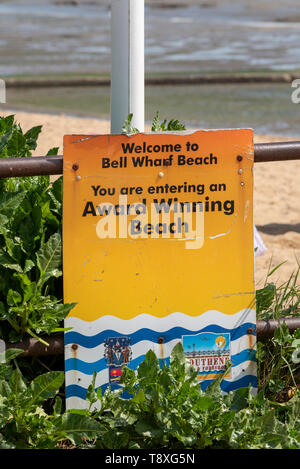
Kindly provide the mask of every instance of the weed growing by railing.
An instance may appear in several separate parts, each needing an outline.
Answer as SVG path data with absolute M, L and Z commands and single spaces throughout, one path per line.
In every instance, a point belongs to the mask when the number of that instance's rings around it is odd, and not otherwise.
M 274 336 L 270 339 L 257 344 L 258 374 L 260 387 L 272 400 L 286 401 L 297 392 L 300 381 L 300 366 L 297 356 L 300 345 L 300 331 L 298 328 L 292 335 L 284 322 L 284 318 L 299 316 L 300 312 L 300 288 L 298 281 L 300 268 L 285 282 L 278 286 L 274 283 L 269 281 L 270 278 L 282 264 L 280 264 L 270 271 L 267 275 L 264 287 L 256 291 L 256 298 L 257 318 L 265 320 L 272 319 L 278 321 L 278 327 L 275 331 Z
M 37 177 L 13 178 L 0 180 L 0 334 L 0 338 L 9 341 L 21 340 L 25 333 L 44 341 L 39 335 L 49 334 L 58 330 L 61 322 L 75 304 L 62 304 L 62 258 L 61 254 L 62 248 L 61 234 L 62 228 L 62 176 L 51 185 L 49 176 Z M 15 123 L 13 115 L 0 119 L 0 158 L 6 158 L 16 156 L 21 158 L 30 157 L 37 144 L 37 139 L 41 130 L 41 126 L 34 127 L 24 134 L 20 126 Z M 57 154 L 57 148 L 52 148 L 48 154 Z

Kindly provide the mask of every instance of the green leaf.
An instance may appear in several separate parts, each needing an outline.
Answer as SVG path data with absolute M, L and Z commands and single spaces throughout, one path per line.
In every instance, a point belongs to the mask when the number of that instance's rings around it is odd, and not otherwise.
M 13 114 L 6 117 L 0 117 L 0 135 L 2 135 L 6 133 L 13 125 L 14 124 L 15 114 L 14 116 Z
M 13 348 L 8 348 L 10 349 L 6 349 L 5 354 L 5 362 L 8 363 L 24 352 L 23 349 Z
M 30 271 L 35 265 L 33 261 L 29 259 L 26 259 L 24 269 L 24 273 L 26 273 Z
M 242 409 L 246 408 L 248 404 L 249 390 L 248 388 L 241 388 L 233 392 L 231 405 L 230 407 L 232 410 L 239 411 Z
M 276 287 L 274 283 L 268 283 L 264 288 L 256 290 L 256 304 L 257 312 L 258 314 L 268 309 L 272 304 L 275 298 L 276 292 Z
M 0 155 L 1 153 L 7 144 L 13 133 L 13 129 L 10 129 L 7 133 L 0 138 Z
M 178 120 L 171 119 L 168 124 L 167 126 L 167 130 L 170 131 L 178 131 L 185 130 L 185 125 L 180 123 Z
M 202 395 L 197 397 L 197 401 L 195 403 L 195 408 L 198 412 L 200 411 L 207 410 L 214 407 L 215 403 L 213 399 L 211 397 L 204 395 Z
M 37 403 L 42 402 L 50 398 L 54 397 L 59 389 L 62 385 L 64 381 L 64 373 L 59 371 L 52 371 L 47 373 L 46 373 L 37 377 L 31 382 L 30 387 L 31 393 L 32 391 L 31 401 Z
M 186 364 L 186 360 L 183 346 L 181 342 L 178 342 L 173 349 L 171 353 L 171 363 L 177 361 L 179 364 L 184 365 Z
M 171 119 L 167 125 L 167 120 L 164 120 L 161 124 L 159 118 L 159 113 L 157 110 L 155 117 L 153 118 L 151 130 L 154 132 L 165 131 L 179 131 L 184 130 L 186 129 L 184 124 L 182 124 L 177 120 Z
M 16 368 L 13 372 L 9 381 L 9 385 L 11 389 L 11 391 L 15 394 L 21 393 L 27 389 L 27 388 L 23 379 L 21 371 L 20 372 L 19 368 Z
M 127 134 L 125 135 L 139 133 L 139 131 L 138 129 L 133 127 L 132 125 L 132 121 L 133 115 L 134 114 L 130 113 L 124 123 L 122 129 L 122 134 Z
M 52 329 L 51 329 L 50 333 L 61 332 L 66 332 L 73 329 L 73 327 L 56 327 Z
M 14 306 L 21 303 L 22 302 L 22 298 L 20 294 L 18 292 L 11 289 L 9 289 L 7 296 L 7 302 L 9 306 Z
M 27 144 L 31 150 L 35 150 L 37 146 L 37 140 L 40 133 L 42 129 L 42 126 L 40 125 L 38 126 L 36 126 L 27 131 L 24 136 Z
M 164 432 L 162 428 L 154 426 L 154 425 L 149 422 L 144 421 L 140 421 L 135 425 L 135 429 L 137 433 L 144 436 L 145 437 L 152 438 L 156 439 L 162 437 L 163 433 Z
M 7 229 L 5 227 L 4 229 L 4 224 L 5 225 L 9 222 L 9 218 L 6 216 L 0 213 L 0 233 L 4 235 L 7 233 Z
M 274 430 L 276 422 L 274 410 L 271 410 L 268 412 L 260 418 L 260 422 L 262 426 L 264 432 L 271 432 Z
M 69 409 L 65 412 L 69 413 L 81 415 L 87 415 L 87 409 L 79 409 L 71 408 L 73 409 Z
M 232 363 L 229 361 L 227 361 L 225 369 L 225 371 L 212 381 L 212 382 L 206 389 L 206 393 L 207 395 L 216 397 L 221 395 L 221 390 L 220 385 L 225 376 L 227 375 L 232 366 Z
M 18 157 L 23 157 L 28 156 L 28 150 L 26 147 L 26 141 L 25 137 L 20 129 L 16 129 L 12 134 L 8 142 L 7 143 L 7 149 L 9 156 Z
M 22 273 L 23 271 L 22 267 L 17 263 L 16 262 L 7 252 L 0 248 L 0 265 L 11 270 L 15 270 L 17 272 Z
M 144 361 L 138 366 L 137 372 L 139 379 L 145 379 L 151 381 L 149 382 L 153 381 L 156 377 L 159 371 L 159 365 L 158 360 L 155 353 L 151 350 L 150 350 L 146 353 Z
M 9 397 L 11 395 L 12 391 L 7 381 L 5 380 L 0 380 L 0 396 L 7 397 Z
M 95 370 L 93 373 L 92 383 L 88 386 L 86 398 L 90 405 L 90 410 L 92 406 L 92 405 L 97 402 L 98 398 L 97 399 L 97 394 L 95 390 L 95 385 L 97 373 Z
M 53 412 L 56 416 L 61 414 L 62 406 L 62 398 L 61 400 L 60 396 L 56 396 L 55 401 L 53 408 Z
M 161 127 L 159 117 L 159 111 L 157 111 L 155 117 L 153 118 L 151 130 L 153 132 L 157 132 L 161 130 Z
M 102 391 L 101 387 L 98 387 L 96 392 L 98 400 L 102 401 Z
M 56 208 L 60 208 L 62 204 L 63 190 L 63 177 L 58 177 L 60 178 L 56 179 L 53 183 L 50 191 L 49 194 L 52 195 L 52 199 L 56 207 Z
M 62 246 L 61 241 L 61 237 L 59 233 L 54 233 L 49 239 L 39 250 L 36 254 L 37 264 L 40 270 L 42 276 L 45 275 L 50 276 L 52 275 L 57 276 L 59 267 L 61 266 L 61 252 Z
M 175 345 L 175 346 L 172 351 L 170 359 L 170 370 L 172 374 L 175 378 L 177 380 L 184 380 L 186 373 L 187 365 L 187 361 L 185 357 L 183 346 L 181 342 L 180 342 Z
M 132 399 L 135 403 L 140 404 L 141 404 L 146 401 L 144 390 L 142 389 L 140 389 L 137 393 Z
M 0 193 L 0 212 L 1 214 L 11 218 L 13 214 L 19 207 L 23 201 L 26 195 L 26 192 L 16 192 L 18 193 L 2 192 L 4 193 Z
M 285 382 L 283 379 L 275 378 L 274 379 L 270 379 L 268 382 L 268 387 L 271 393 L 277 393 L 281 391 L 285 388 Z
M 288 261 L 284 261 L 282 262 L 276 266 L 268 273 L 268 277 L 270 276 L 277 270 L 285 263 Z
M 58 427 L 59 437 L 62 439 L 69 439 L 73 444 L 77 444 L 79 445 L 83 442 L 83 438 L 89 440 L 98 436 L 100 436 L 104 429 L 101 424 L 94 419 L 86 415 L 82 415 L 69 412 L 63 415 L 60 421 L 57 421 L 56 423 Z
M 47 152 L 47 156 L 53 156 L 58 154 L 59 147 L 54 147 L 52 148 Z

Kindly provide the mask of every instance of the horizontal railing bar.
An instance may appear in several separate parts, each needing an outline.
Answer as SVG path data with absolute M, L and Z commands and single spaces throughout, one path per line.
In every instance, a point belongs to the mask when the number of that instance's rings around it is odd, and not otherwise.
M 36 157 L 12 158 L 4 158 L 0 159 L 0 178 L 19 177 L 35 176 L 52 175 L 58 175 L 63 173 L 63 155 L 57 155 L 55 156 Z
M 4 158 L 0 159 L 0 178 L 33 176 L 50 175 L 59 175 L 63 173 L 63 155 L 57 155 L 55 156 L 48 156 L 42 157 L 40 156 L 28 158 Z M 261 143 L 254 145 L 254 163 L 263 162 L 296 160 L 300 160 L 300 141 L 292 141 L 290 142 L 283 142 Z
M 290 332 L 294 332 L 295 330 L 300 328 L 300 317 L 290 317 L 288 318 L 282 318 L 279 322 L 275 319 L 265 320 L 258 320 L 256 323 L 256 332 L 258 340 L 262 340 L 273 337 L 275 332 L 278 328 L 280 322 L 280 325 L 286 324 Z
M 254 162 L 262 162 L 281 161 L 296 160 L 300 160 L 300 141 L 291 141 L 287 142 L 281 142 L 259 143 L 254 145 Z
M 49 337 L 43 338 L 49 345 L 47 346 L 38 340 L 31 337 L 27 337 L 22 340 L 18 342 L 10 343 L 6 343 L 6 349 L 15 348 L 23 350 L 22 356 L 35 356 L 60 355 L 64 353 L 64 335 Z

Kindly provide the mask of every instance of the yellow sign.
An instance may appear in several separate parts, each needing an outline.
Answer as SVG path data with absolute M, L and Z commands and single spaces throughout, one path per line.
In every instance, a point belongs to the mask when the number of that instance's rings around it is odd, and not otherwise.
M 199 354 L 221 353 L 224 334 L 230 334 L 230 356 L 235 357 L 235 350 L 247 350 L 245 324 L 255 330 L 253 250 L 253 133 L 249 129 L 229 130 L 123 135 L 87 136 L 73 135 L 64 137 L 63 257 L 65 302 L 78 302 L 66 321 L 66 325 L 74 328 L 66 334 L 67 396 L 73 406 L 83 399 L 93 371 L 98 371 L 98 385 L 104 386 L 120 375 L 119 369 L 124 363 L 135 368 L 150 348 L 155 349 L 160 359 L 168 359 L 173 346 L 186 335 L 194 335 L 202 348 L 205 332 L 216 334 L 210 350 L 198 349 Z M 233 366 L 227 388 L 232 388 L 234 383 L 248 375 L 248 382 L 254 383 L 255 370 L 247 370 L 242 377 L 235 373 Z M 70 344 L 75 342 L 78 346 L 75 357 Z M 158 336 L 163 337 L 163 348 L 157 344 Z M 249 362 L 246 351 L 242 357 Z M 215 363 L 223 363 L 220 357 Z

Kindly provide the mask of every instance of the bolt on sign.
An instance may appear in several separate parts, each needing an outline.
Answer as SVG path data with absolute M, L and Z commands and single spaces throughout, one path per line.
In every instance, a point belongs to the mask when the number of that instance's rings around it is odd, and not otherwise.
M 169 363 L 171 351 L 178 342 L 182 343 L 187 360 L 198 372 L 199 385 L 204 389 L 218 376 L 228 370 L 227 361 L 233 364 L 220 384 L 224 393 L 240 387 L 257 388 L 255 341 L 256 324 L 254 282 L 253 213 L 253 132 L 248 129 L 186 132 L 91 136 L 67 135 L 64 140 L 63 255 L 65 301 L 78 303 L 65 320 L 65 347 L 66 399 L 68 408 L 83 408 L 88 387 L 92 381 L 93 372 L 97 372 L 96 387 L 118 389 L 124 365 L 136 370 L 150 348 L 156 353 L 161 363 Z

